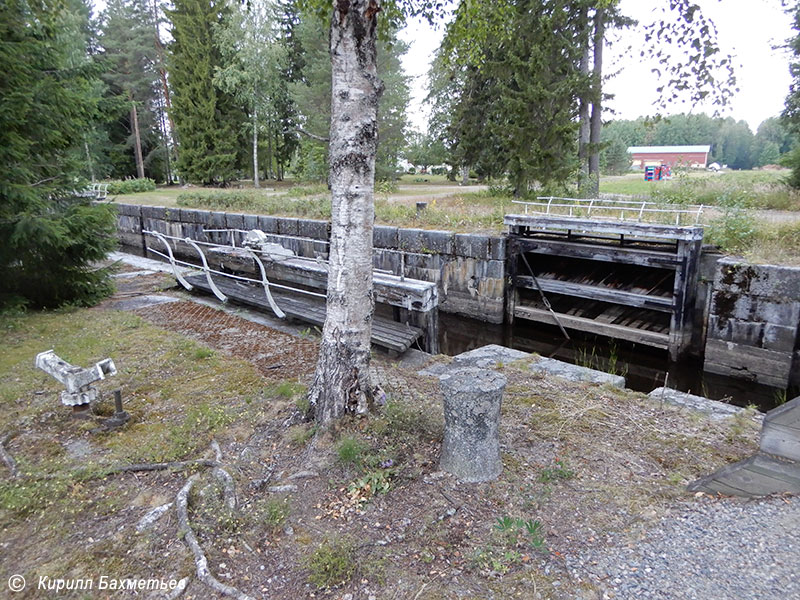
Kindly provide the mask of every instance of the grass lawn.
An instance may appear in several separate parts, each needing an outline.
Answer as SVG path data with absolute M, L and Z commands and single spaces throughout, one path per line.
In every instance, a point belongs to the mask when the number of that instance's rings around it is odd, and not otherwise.
M 610 176 L 601 178 L 600 193 L 627 195 L 680 204 L 733 205 L 756 209 L 800 210 L 800 193 L 785 184 L 787 171 L 725 171 L 717 173 L 702 171 L 677 174 L 669 181 L 648 182 L 644 180 L 644 173 L 633 173 L 621 176 Z
M 193 314 L 182 320 L 175 304 L 130 313 L 101 308 L 18 315 L 2 320 L 4 345 L 0 353 L 0 429 L 6 450 L 16 460 L 21 476 L 0 479 L 0 524 L 5 551 L 0 556 L 2 572 L 23 574 L 30 583 L 40 577 L 131 577 L 177 579 L 192 577 L 186 597 L 218 598 L 193 576 L 196 565 L 177 528 L 174 505 L 148 527 L 136 529 L 145 514 L 174 500 L 190 475 L 196 476 L 187 515 L 215 576 L 251 595 L 279 600 L 349 594 L 433 600 L 456 597 L 467 589 L 470 597 L 526 597 L 534 585 L 547 598 L 558 590 L 568 598 L 582 593 L 563 571 L 563 556 L 602 544 L 606 534 L 647 527 L 678 499 L 691 502 L 685 483 L 726 463 L 743 458 L 755 449 L 759 424 L 748 415 L 719 423 L 658 405 L 640 394 L 533 375 L 525 362 L 500 366 L 507 379 L 501 428 L 504 470 L 497 482 L 466 486 L 437 471 L 443 419 L 436 378 L 423 377 L 376 356 L 373 362 L 389 399 L 384 409 L 365 419 L 346 419 L 314 439 L 315 427 L 296 418 L 314 360 L 301 361 L 306 374 L 283 381 L 267 377 L 275 370 L 250 352 L 253 363 L 243 359 L 253 325 L 226 315 L 224 328 L 197 328 Z M 59 383 L 32 366 L 35 354 L 50 347 L 71 363 L 84 366 L 106 357 L 114 358 L 120 374 L 98 385 L 105 392 L 93 421 L 74 420 L 58 399 Z M 123 473 L 118 469 L 135 464 L 210 458 L 210 442 L 219 442 L 221 463 L 235 487 L 236 507 L 225 505 L 220 480 L 202 465 Z M 123 429 L 98 431 L 98 420 L 112 411 L 109 391 L 121 386 L 131 420 Z M 48 592 L 32 589 L 27 598 L 48 598 Z M 270 362 L 281 362 L 282 342 Z

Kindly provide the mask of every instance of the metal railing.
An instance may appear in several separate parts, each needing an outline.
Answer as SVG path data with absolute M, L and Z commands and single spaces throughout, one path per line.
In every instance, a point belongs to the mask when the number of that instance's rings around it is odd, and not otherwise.
M 690 205 L 672 208 L 666 205 L 648 201 L 607 199 L 581 199 L 550 196 L 546 197 L 538 197 L 536 202 L 513 200 L 514 204 L 524 205 L 526 215 L 559 216 L 593 218 L 640 222 L 647 221 L 659 222 L 667 221 L 676 225 L 701 225 L 700 220 L 705 209 L 704 205 Z

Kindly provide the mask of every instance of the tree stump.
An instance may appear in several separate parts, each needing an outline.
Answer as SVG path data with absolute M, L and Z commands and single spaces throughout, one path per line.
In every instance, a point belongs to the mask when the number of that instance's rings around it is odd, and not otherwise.
M 444 401 L 445 426 L 440 468 L 464 482 L 480 482 L 492 480 L 498 477 L 502 470 L 499 442 L 499 426 L 502 397 L 507 378 L 495 371 L 473 368 L 462 368 L 441 377 L 440 383 Z

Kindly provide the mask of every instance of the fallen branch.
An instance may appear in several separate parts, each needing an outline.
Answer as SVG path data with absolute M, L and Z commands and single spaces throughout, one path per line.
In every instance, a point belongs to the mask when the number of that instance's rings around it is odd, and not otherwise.
M 5 447 L 5 443 L 9 441 L 13 436 L 13 434 L 5 434 L 0 441 L 0 458 L 7 467 L 11 478 L 16 478 L 20 477 L 16 462 L 12 456 L 8 452 Z
M 197 578 L 214 590 L 224 595 L 232 597 L 238 600 L 255 600 L 251 597 L 235 588 L 222 583 L 213 576 L 208 567 L 208 561 L 199 544 L 190 524 L 188 514 L 188 497 L 198 476 L 195 474 L 189 478 L 184 486 L 178 493 L 175 500 L 178 516 L 178 527 L 179 535 L 183 534 L 184 540 L 194 554 Z

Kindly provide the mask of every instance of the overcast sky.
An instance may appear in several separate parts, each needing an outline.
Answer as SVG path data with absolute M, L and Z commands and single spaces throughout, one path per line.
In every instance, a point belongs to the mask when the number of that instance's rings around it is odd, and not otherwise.
M 723 115 L 747 121 L 754 133 L 759 124 L 765 119 L 780 114 L 789 88 L 788 55 L 785 50 L 773 50 L 773 46 L 779 45 L 792 35 L 790 16 L 784 13 L 778 0 L 696 0 L 704 12 L 717 26 L 720 45 L 724 52 L 733 55 L 739 91 Z M 644 42 L 640 29 L 613 36 L 607 51 L 606 73 L 620 71 L 617 75 L 605 84 L 605 92 L 614 94 L 615 98 L 606 104 L 617 113 L 604 115 L 604 119 L 617 118 L 633 119 L 655 113 L 656 83 L 648 65 L 640 62 L 638 52 L 626 52 L 629 46 L 637 47 Z M 427 123 L 427 107 L 420 105 L 426 94 L 427 69 L 442 36 L 442 28 L 432 29 L 420 20 L 409 24 L 400 36 L 412 45 L 403 62 L 407 74 L 412 77 L 412 103 L 409 110 L 411 125 L 423 131 Z M 622 13 L 645 23 L 659 19 L 661 6 L 667 4 L 666 0 L 621 0 Z M 714 112 L 711 107 L 691 107 L 687 105 L 675 105 L 667 113 L 692 112 Z

